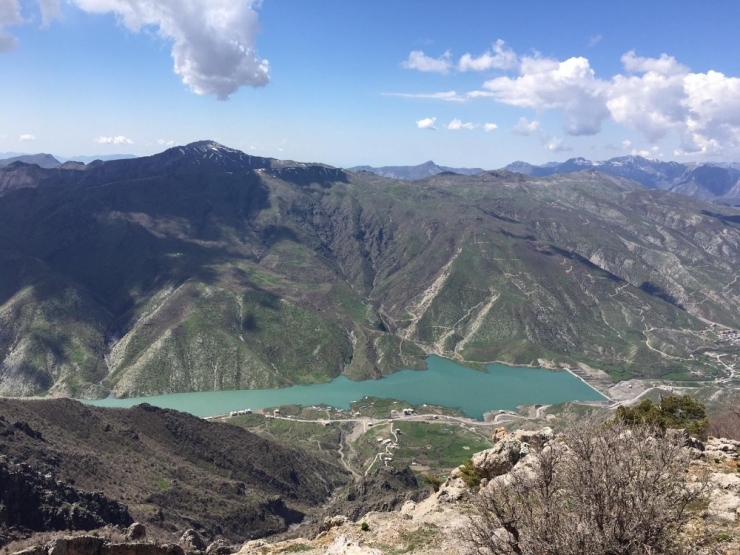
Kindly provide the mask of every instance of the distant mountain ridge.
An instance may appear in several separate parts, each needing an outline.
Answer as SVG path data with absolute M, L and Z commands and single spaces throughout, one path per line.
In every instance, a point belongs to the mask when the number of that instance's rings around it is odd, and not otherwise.
M 106 161 L 137 158 L 135 155 L 127 154 L 87 155 L 83 155 L 71 157 L 66 157 L 44 153 L 34 154 L 26 154 L 11 152 L 6 153 L 0 153 L 0 168 L 16 162 L 20 162 L 28 164 L 36 164 L 43 168 L 56 168 L 67 162 L 77 162 L 87 164 L 97 160 Z
M 29 164 L 35 164 L 42 168 L 55 168 L 61 165 L 60 161 L 50 154 L 40 153 L 41 154 L 27 155 L 18 155 L 3 159 L 0 159 L 0 167 L 4 167 L 12 164 L 18 162 Z
M 428 161 L 422 164 L 414 166 L 388 166 L 382 167 L 360 166 L 349 168 L 349 171 L 357 172 L 364 171 L 374 173 L 380 176 L 392 179 L 411 180 L 415 180 L 422 179 L 447 172 L 463 175 L 474 175 L 486 171 L 481 168 L 455 168 L 437 165 L 432 161 Z
M 672 161 L 668 162 L 632 155 L 614 158 L 604 161 L 591 161 L 584 158 L 573 158 L 561 163 L 550 163 L 539 166 L 520 161 L 507 165 L 503 169 L 532 176 L 543 177 L 558 174 L 566 174 L 587 170 L 591 170 L 636 181 L 649 188 L 669 191 L 706 200 L 727 202 L 731 204 L 740 204 L 740 163 L 722 163 L 684 164 Z

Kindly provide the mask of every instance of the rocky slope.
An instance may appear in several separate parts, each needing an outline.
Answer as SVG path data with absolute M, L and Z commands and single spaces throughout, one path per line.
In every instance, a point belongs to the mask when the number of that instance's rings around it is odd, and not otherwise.
M 380 555 L 386 553 L 416 553 L 426 555 L 471 553 L 470 548 L 462 539 L 462 531 L 468 524 L 470 489 L 462 479 L 462 468 L 454 471 L 438 491 L 420 502 L 409 501 L 394 512 L 370 512 L 355 520 L 339 515 L 325 519 L 323 532 L 314 539 L 301 538 L 275 542 L 264 540 L 247 542 L 238 553 L 242 555 L 263 555 L 298 551 L 318 555 Z M 737 471 L 739 442 L 711 437 L 706 444 L 696 443 L 701 449 L 688 447 L 694 457 L 686 477 L 688 482 L 702 481 L 705 469 L 709 474 L 708 487 L 701 503 L 690 508 L 691 518 L 683 531 L 682 540 L 687 553 L 703 554 L 736 553 L 740 550 L 740 475 Z M 551 430 L 500 435 L 495 448 L 473 455 L 471 463 L 480 475 L 490 477 L 481 483 L 481 491 L 498 480 L 503 484 L 512 473 L 527 472 L 535 449 L 546 447 L 554 441 Z
M 24 462 L 18 463 L 11 463 L 5 455 L 0 460 L 0 546 L 8 543 L 11 539 L 37 532 L 57 530 L 92 530 L 108 525 L 127 526 L 134 521 L 125 506 L 97 492 L 84 492 L 64 482 L 55 480 L 51 474 L 43 475 Z M 41 434 L 22 421 L 17 421 L 12 424 L 0 420 L 0 434 L 6 437 L 21 433 L 27 434 L 36 439 L 43 440 Z
M 208 141 L 143 158 L 45 169 L 20 163 L 0 170 L 0 296 L 0 394 L 11 395 L 133 396 L 184 391 L 270 387 L 326 381 L 341 374 L 354 378 L 376 378 L 404 367 L 422 368 L 424 355 L 433 352 L 475 367 L 491 361 L 554 366 L 586 365 L 606 370 L 616 379 L 639 376 L 691 379 L 727 376 L 735 354 L 732 334 L 719 334 L 721 328 L 739 328 L 740 213 L 590 171 L 540 178 L 505 172 L 488 172 L 473 176 L 440 174 L 412 184 L 323 166 L 253 157 Z
M 10 461 L 22 461 L 26 466 L 0 464 L 1 496 L 7 525 L 37 530 L 65 529 L 64 522 L 77 529 L 96 528 L 106 523 L 129 524 L 132 517 L 165 534 L 196 527 L 209 540 L 219 534 L 230 540 L 259 537 L 284 531 L 329 500 L 335 489 L 350 480 L 335 458 L 288 448 L 232 425 L 208 422 L 183 413 L 142 405 L 126 410 L 92 408 L 70 400 L 24 401 L 4 399 L 0 401 L 0 453 Z M 101 492 L 83 495 L 77 490 Z

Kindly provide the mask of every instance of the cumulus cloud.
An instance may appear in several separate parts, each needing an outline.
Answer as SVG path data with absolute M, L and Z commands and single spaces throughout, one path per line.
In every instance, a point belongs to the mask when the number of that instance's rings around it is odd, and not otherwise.
M 257 55 L 254 44 L 260 26 L 256 9 L 262 0 L 69 0 L 72 4 L 89 13 L 114 13 L 125 27 L 134 32 L 152 28 L 165 40 L 173 44 L 171 52 L 174 62 L 174 71 L 193 92 L 201 95 L 214 94 L 220 99 L 226 99 L 243 86 L 260 87 L 269 83 L 269 63 Z M 11 51 L 16 45 L 17 39 L 7 32 L 6 28 L 23 22 L 20 12 L 20 0 L 0 0 L 0 52 Z M 43 27 L 61 15 L 61 0 L 38 0 Z
M 20 4 L 18 0 L 0 0 L 0 53 L 12 51 L 17 45 L 17 39 L 4 29 L 7 27 L 21 23 L 23 20 L 20 13 Z
M 486 132 L 490 132 L 495 130 L 498 129 L 498 125 L 495 123 L 485 123 L 483 127 Z
M 568 135 L 593 135 L 600 131 L 602 123 L 610 114 L 606 104 L 606 92 L 603 83 L 595 78 L 594 72 L 586 58 L 576 57 L 561 62 L 548 58 L 537 56 L 527 56 L 522 58 L 518 77 L 503 76 L 484 82 L 484 89 L 492 93 L 492 98 L 500 103 L 539 110 L 561 109 L 565 115 L 564 129 Z
M 470 122 L 464 123 L 459 119 L 454 119 L 450 121 L 446 127 L 449 130 L 457 130 L 466 129 L 470 130 L 474 129 L 480 125 Z
M 453 68 L 449 51 L 440 58 L 428 58 L 419 51 L 410 56 L 406 67 L 446 73 L 454 69 L 465 71 L 503 70 L 508 73 L 486 81 L 478 90 L 460 93 L 456 92 L 415 94 L 396 93 L 411 98 L 428 98 L 461 102 L 479 98 L 488 98 L 498 103 L 532 110 L 539 114 L 549 110 L 559 110 L 563 116 L 562 128 L 566 135 L 579 136 L 598 134 L 607 120 L 637 131 L 653 144 L 670 135 L 677 137 L 681 145 L 673 153 L 678 156 L 694 155 L 736 157 L 740 154 L 740 79 L 715 71 L 696 73 L 668 53 L 653 57 L 638 56 L 635 51 L 626 52 L 621 58 L 623 71 L 609 78 L 598 78 L 587 57 L 576 57 L 560 60 L 536 54 L 519 56 L 499 39 L 492 49 L 480 56 L 465 54 Z M 511 129 L 514 134 L 528 135 L 538 130 L 538 123 L 523 118 Z M 563 144 L 548 138 L 544 146 L 554 151 L 564 148 Z M 631 142 L 621 145 L 626 150 L 632 149 Z M 590 43 L 594 44 L 601 39 L 597 35 Z
M 172 43 L 172 56 L 174 60 L 174 71 L 193 92 L 200 95 L 214 94 L 220 99 L 224 100 L 243 86 L 261 87 L 269 83 L 269 63 L 258 56 L 255 49 L 255 38 L 259 28 L 258 16 L 254 8 L 260 4 L 258 0 L 71 0 L 82 10 L 93 13 L 115 13 L 127 29 L 137 32 L 144 28 L 154 28 L 162 38 Z
M 121 135 L 117 136 L 100 136 L 92 140 L 97 143 L 100 144 L 126 145 L 131 145 L 135 143 L 132 140 L 124 136 Z
M 517 123 L 510 129 L 513 134 L 524 136 L 528 136 L 537 131 L 540 125 L 538 121 L 530 121 L 525 117 L 521 117 Z
M 515 52 L 511 48 L 507 47 L 504 41 L 500 39 L 495 42 L 491 51 L 486 51 L 482 55 L 475 57 L 468 53 L 464 54 L 461 58 L 458 64 L 458 69 L 463 72 L 472 71 L 485 71 L 493 69 L 497 69 L 508 70 L 516 68 L 518 64 L 518 58 Z
M 21 142 L 32 142 L 37 140 L 36 136 L 32 134 L 24 134 L 20 135 L 19 140 Z
M 416 121 L 416 124 L 419 129 L 423 129 L 436 130 L 435 124 L 437 117 L 432 117 L 430 118 L 424 118 L 420 120 Z
M 450 51 L 445 52 L 442 56 L 435 58 L 428 56 L 421 50 L 415 50 L 410 53 L 407 59 L 401 64 L 403 68 L 412 69 L 424 72 L 448 73 L 453 66 Z

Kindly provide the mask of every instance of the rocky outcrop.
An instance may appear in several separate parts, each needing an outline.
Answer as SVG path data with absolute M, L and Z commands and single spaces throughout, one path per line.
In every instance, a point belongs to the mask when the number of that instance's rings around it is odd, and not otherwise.
M 126 507 L 98 492 L 83 492 L 64 482 L 56 481 L 51 474 L 41 474 L 25 463 L 13 464 L 3 455 L 0 459 L 0 530 L 15 532 L 10 536 L 22 536 L 32 532 L 67 530 L 91 530 L 110 524 L 127 527 L 133 520 Z M 24 421 L 25 427 L 31 428 Z M 30 433 L 24 429 L 24 433 Z
M 112 543 L 104 538 L 93 536 L 79 536 L 75 537 L 56 539 L 44 545 L 36 546 L 16 553 L 13 555 L 184 555 L 183 549 L 176 545 L 170 544 L 140 543 L 129 542 L 123 543 Z
M 187 552 L 204 552 L 207 546 L 206 543 L 202 537 L 196 530 L 189 529 L 184 532 L 179 541 L 179 545 Z
M 740 450 L 740 441 L 730 439 L 709 437 L 703 449 L 705 458 L 732 461 L 737 461 Z
M 350 487 L 343 497 L 332 503 L 325 513 L 330 518 L 338 518 L 334 515 L 342 515 L 351 521 L 356 521 L 365 514 L 372 511 L 385 512 L 396 510 L 409 500 L 418 501 L 428 496 L 429 490 L 419 487 L 414 473 L 407 467 L 399 469 L 388 467 L 381 467 Z
M 493 448 L 474 454 L 472 458 L 472 463 L 481 475 L 482 478 L 489 479 L 509 472 L 517 462 L 529 453 L 529 445 L 523 441 L 513 436 L 503 439 L 495 444 Z

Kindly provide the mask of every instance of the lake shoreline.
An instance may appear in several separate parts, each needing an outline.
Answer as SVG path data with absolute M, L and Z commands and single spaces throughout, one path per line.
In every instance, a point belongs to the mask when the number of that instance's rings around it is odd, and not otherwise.
M 85 402 L 97 406 L 128 407 L 142 403 L 185 411 L 200 417 L 211 417 L 249 408 L 253 410 L 288 405 L 327 405 L 347 410 L 351 403 L 365 396 L 397 400 L 412 405 L 430 404 L 458 409 L 467 416 L 480 421 L 485 413 L 494 410 L 516 410 L 516 406 L 531 404 L 553 404 L 570 401 L 603 401 L 609 398 L 571 372 L 555 372 L 542 368 L 528 368 L 528 373 L 514 367 L 501 365 L 487 365 L 484 371 L 470 369 L 451 360 L 432 355 L 426 359 L 428 370 L 402 370 L 378 380 L 352 381 L 342 375 L 327 383 L 258 390 L 234 390 L 181 393 L 160 396 L 119 399 L 111 398 Z

